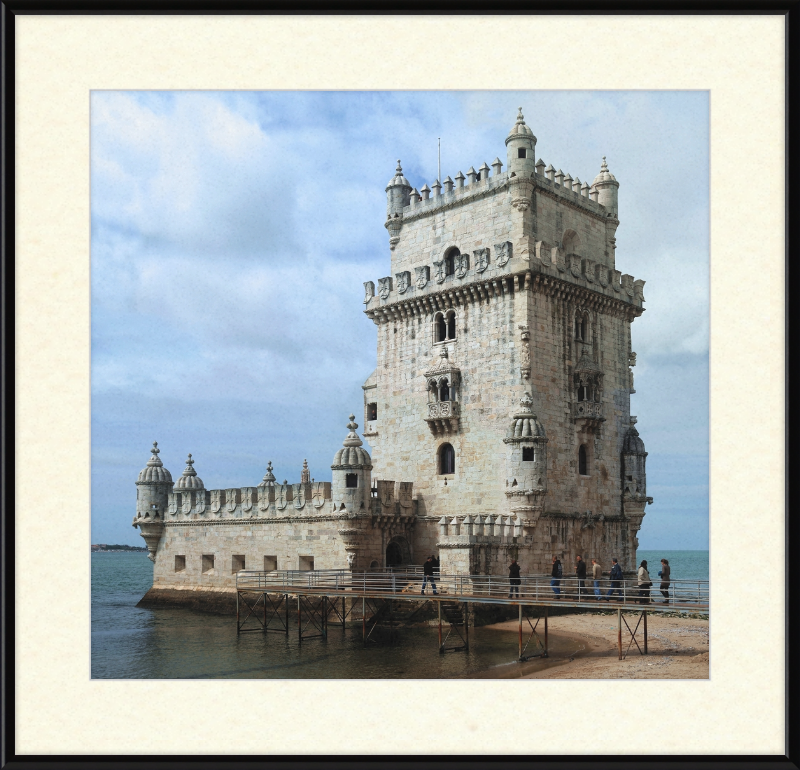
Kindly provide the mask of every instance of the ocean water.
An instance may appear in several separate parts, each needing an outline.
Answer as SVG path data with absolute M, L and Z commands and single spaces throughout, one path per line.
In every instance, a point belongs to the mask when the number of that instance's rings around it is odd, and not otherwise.
M 322 679 L 389 678 L 428 679 L 481 676 L 513 678 L 553 664 L 555 658 L 581 650 L 582 644 L 558 635 L 552 623 L 549 644 L 551 658 L 518 663 L 518 633 L 482 627 L 470 628 L 470 651 L 438 654 L 438 628 L 400 628 L 394 643 L 363 647 L 360 624 L 345 629 L 329 624 L 328 640 L 314 639 L 299 643 L 296 627 L 291 626 L 289 635 L 246 633 L 236 636 L 236 616 L 217 616 L 184 609 L 144 609 L 134 606 L 152 585 L 152 564 L 144 553 L 92 553 L 91 669 L 93 678 L 143 678 Z M 527 653 L 534 652 L 535 640 L 531 640 Z
M 652 579 L 657 580 L 657 574 L 660 569 L 660 559 L 666 558 L 670 567 L 670 576 L 672 580 L 709 580 L 709 554 L 707 550 L 664 551 L 644 550 L 639 549 L 637 553 L 637 565 L 643 560 L 648 561 L 648 571 Z

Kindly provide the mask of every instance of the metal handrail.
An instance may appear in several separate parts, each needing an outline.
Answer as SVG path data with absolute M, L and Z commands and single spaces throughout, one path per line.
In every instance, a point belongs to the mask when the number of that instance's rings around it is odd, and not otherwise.
M 562 601 L 583 604 L 601 604 L 600 599 L 637 605 L 646 599 L 655 604 L 664 603 L 678 608 L 689 605 L 707 609 L 709 602 L 709 580 L 671 580 L 666 600 L 662 595 L 657 582 L 648 589 L 639 588 L 636 579 L 625 578 L 618 582 L 605 577 L 600 580 L 599 597 L 595 592 L 593 580 L 570 577 L 552 578 L 547 575 L 525 576 L 519 578 L 519 584 L 511 585 L 509 577 L 501 575 L 455 575 L 439 574 L 427 579 L 435 584 L 438 595 L 463 598 L 507 598 L 540 602 Z M 353 572 L 344 569 L 304 571 L 298 570 L 253 571 L 241 570 L 236 575 L 236 590 L 260 590 L 292 593 L 294 589 L 303 591 L 377 593 L 384 595 L 402 595 L 406 598 L 420 591 L 424 576 L 417 572 Z

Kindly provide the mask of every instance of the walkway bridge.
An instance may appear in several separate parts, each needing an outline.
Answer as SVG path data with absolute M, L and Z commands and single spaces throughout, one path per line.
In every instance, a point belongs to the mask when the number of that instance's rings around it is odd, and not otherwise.
M 431 585 L 422 590 L 423 576 L 420 569 L 412 568 L 379 572 L 352 572 L 348 570 L 288 571 L 239 571 L 236 578 L 237 604 L 237 633 L 252 631 L 289 633 L 290 599 L 296 601 L 297 623 L 300 642 L 317 637 L 326 639 L 331 620 L 344 628 L 349 618 L 356 621 L 359 607 L 364 645 L 374 641 L 376 628 L 388 629 L 391 640 L 399 628 L 414 621 L 429 601 L 436 605 L 440 653 L 469 649 L 470 607 L 479 604 L 514 606 L 518 608 L 519 632 L 519 660 L 548 656 L 548 612 L 551 607 L 597 610 L 617 609 L 619 658 L 623 659 L 634 643 L 641 654 L 647 654 L 647 613 L 683 612 L 709 615 L 709 582 L 702 580 L 672 580 L 665 599 L 655 583 L 651 589 L 642 589 L 630 578 L 613 583 L 604 578 L 596 590 L 592 581 L 563 576 L 556 585 L 550 576 L 541 575 L 520 577 L 518 585 L 511 585 L 509 578 L 496 575 L 436 575 Z M 635 613 L 636 623 L 633 629 L 622 611 Z M 631 638 L 623 652 L 623 624 Z M 537 653 L 525 654 L 532 640 Z M 636 638 L 641 627 L 643 646 Z M 537 633 L 542 620 L 543 636 Z

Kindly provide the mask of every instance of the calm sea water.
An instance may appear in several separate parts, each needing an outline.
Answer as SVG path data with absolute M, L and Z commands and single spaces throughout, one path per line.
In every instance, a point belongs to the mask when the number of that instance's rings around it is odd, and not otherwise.
M 400 631 L 394 644 L 363 648 L 360 626 L 345 629 L 331 625 L 327 641 L 316 639 L 299 643 L 293 627 L 288 637 L 281 634 L 246 633 L 237 637 L 235 617 L 210 615 L 186 609 L 142 609 L 134 606 L 152 585 L 152 564 L 144 553 L 92 553 L 92 678 L 229 678 L 316 679 L 391 678 L 428 679 L 485 675 L 512 678 L 552 664 L 552 660 L 536 660 L 517 664 L 518 633 L 482 628 L 470 629 L 470 653 L 454 652 L 439 655 L 437 628 L 408 628 Z M 691 551 L 638 552 L 652 564 L 667 557 L 675 578 L 708 578 L 708 552 Z M 551 633 L 549 648 L 553 657 L 580 650 L 580 645 Z
M 674 580 L 709 580 L 709 552 L 696 550 L 688 551 L 656 551 L 639 549 L 637 553 L 637 563 L 645 559 L 648 563 L 648 571 L 652 579 L 657 580 L 657 574 L 660 569 L 660 560 L 663 558 L 667 559 L 670 566 L 670 577 Z

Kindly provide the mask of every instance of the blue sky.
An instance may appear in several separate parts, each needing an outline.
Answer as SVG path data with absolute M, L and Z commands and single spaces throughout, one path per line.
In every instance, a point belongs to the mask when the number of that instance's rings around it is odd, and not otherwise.
M 412 186 L 431 185 L 437 174 L 437 137 L 441 137 L 442 177 L 505 158 L 504 140 L 520 105 L 537 138 L 537 157 L 590 183 L 604 155 L 620 184 L 620 226 L 617 232 L 617 268 L 645 280 L 646 313 L 633 324 L 633 348 L 638 354 L 631 408 L 648 451 L 648 493 L 654 497 L 639 535 L 641 549 L 708 548 L 708 365 L 709 177 L 708 96 L 706 92 L 591 91 L 467 92 L 102 92 L 91 94 L 92 265 L 92 542 L 143 543 L 130 524 L 135 508 L 135 480 L 157 439 L 165 465 L 177 479 L 190 451 L 207 489 L 257 484 L 269 459 L 279 480 L 297 481 L 305 457 L 316 479 L 330 479 L 330 462 L 346 433 L 347 414 L 362 415 L 362 383 L 375 367 L 376 327 L 362 314 L 363 282 L 388 274 L 390 252 L 385 228 L 385 188 L 399 157 Z

